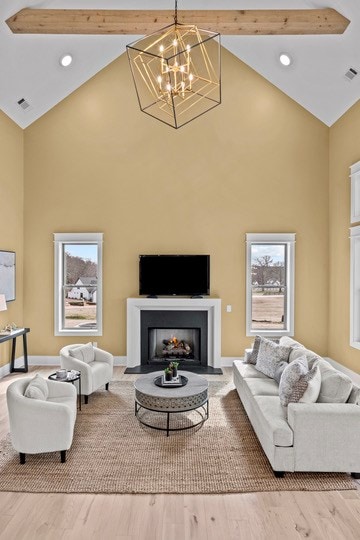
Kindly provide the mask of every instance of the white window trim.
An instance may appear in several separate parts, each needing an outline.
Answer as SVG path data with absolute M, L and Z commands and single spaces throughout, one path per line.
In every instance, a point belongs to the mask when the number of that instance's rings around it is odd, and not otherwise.
M 355 226 L 350 229 L 350 346 L 360 350 L 360 226 Z
M 103 233 L 54 233 L 54 319 L 55 327 L 54 336 L 102 336 L 102 255 Z M 60 299 L 62 298 L 62 279 L 63 257 L 63 251 L 62 247 L 64 243 L 68 244 L 87 243 L 85 242 L 98 243 L 98 267 L 97 304 L 97 330 L 91 329 L 62 329 L 62 303 Z
M 246 335 L 250 336 L 261 335 L 259 336 L 270 337 L 294 336 L 294 311 L 295 289 L 295 233 L 248 233 L 246 236 L 246 325 Z M 252 312 L 252 298 L 251 275 L 251 245 L 255 243 L 264 244 L 268 243 L 270 244 L 279 243 L 286 244 L 287 248 L 287 299 L 286 312 L 287 314 L 286 329 L 276 330 L 252 330 L 251 326 Z

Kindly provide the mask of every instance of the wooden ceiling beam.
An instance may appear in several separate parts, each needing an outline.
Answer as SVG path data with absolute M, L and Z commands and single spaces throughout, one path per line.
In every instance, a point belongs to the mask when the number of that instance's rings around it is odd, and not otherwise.
M 118 34 L 143 35 L 150 34 L 174 22 L 174 12 L 169 10 L 89 10 L 35 9 L 25 8 L 9 18 L 6 23 L 14 34 L 57 34 L 114 35 Z M 330 8 L 324 9 L 286 10 L 204 10 L 178 11 L 178 23 L 195 24 L 200 28 L 220 33 L 224 35 L 297 35 L 342 34 L 346 29 L 350 21 L 335 10 Z

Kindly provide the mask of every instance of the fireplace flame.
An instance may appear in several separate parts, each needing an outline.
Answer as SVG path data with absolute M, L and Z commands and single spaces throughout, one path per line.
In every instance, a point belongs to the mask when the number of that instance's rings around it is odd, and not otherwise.
M 171 339 L 163 339 L 163 352 L 166 356 L 166 354 L 173 354 L 175 353 L 181 356 L 188 356 L 192 353 L 192 349 L 189 343 L 183 340 L 179 340 L 176 336 L 171 336 Z

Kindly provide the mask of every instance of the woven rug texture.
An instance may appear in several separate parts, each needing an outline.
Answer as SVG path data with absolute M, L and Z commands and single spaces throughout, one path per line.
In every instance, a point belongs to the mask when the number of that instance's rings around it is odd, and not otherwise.
M 150 429 L 141 425 L 134 415 L 134 390 L 132 382 L 115 381 L 110 384 L 110 391 L 99 391 L 90 396 L 88 405 L 84 405 L 78 414 L 72 447 L 67 453 L 67 462 L 61 465 L 59 453 L 27 455 L 26 465 L 20 465 L 18 455 L 12 447 L 9 434 L 0 444 L 0 491 L 12 491 L 58 493 L 232 493 L 267 491 L 316 490 L 342 490 L 355 489 L 355 484 L 347 474 L 299 473 L 289 473 L 282 479 L 275 478 L 243 408 L 233 384 L 225 376 L 223 381 L 212 381 L 210 376 L 210 417 L 202 427 L 171 433 L 169 437 L 163 432 Z M 171 422 L 173 427 L 199 421 L 196 411 L 186 415 L 172 415 Z M 142 410 L 145 420 L 165 425 L 167 416 Z

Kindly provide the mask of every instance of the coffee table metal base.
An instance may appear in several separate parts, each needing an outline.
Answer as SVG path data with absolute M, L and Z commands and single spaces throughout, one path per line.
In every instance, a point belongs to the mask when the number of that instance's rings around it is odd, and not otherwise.
M 198 407 L 193 409 L 178 410 L 170 411 L 163 411 L 149 408 L 142 405 L 135 401 L 135 415 L 140 423 L 150 428 L 155 429 L 161 431 L 166 431 L 167 436 L 169 436 L 169 433 L 173 431 L 181 431 L 194 428 L 198 426 L 203 424 L 209 417 L 209 402 L 208 400 Z M 183 427 L 177 428 L 170 428 L 170 416 L 171 414 L 188 412 L 192 410 L 195 411 L 200 415 L 201 419 L 198 423 Z M 138 413 L 142 408 L 150 411 L 167 415 L 166 428 L 159 427 L 145 422 L 139 417 Z

